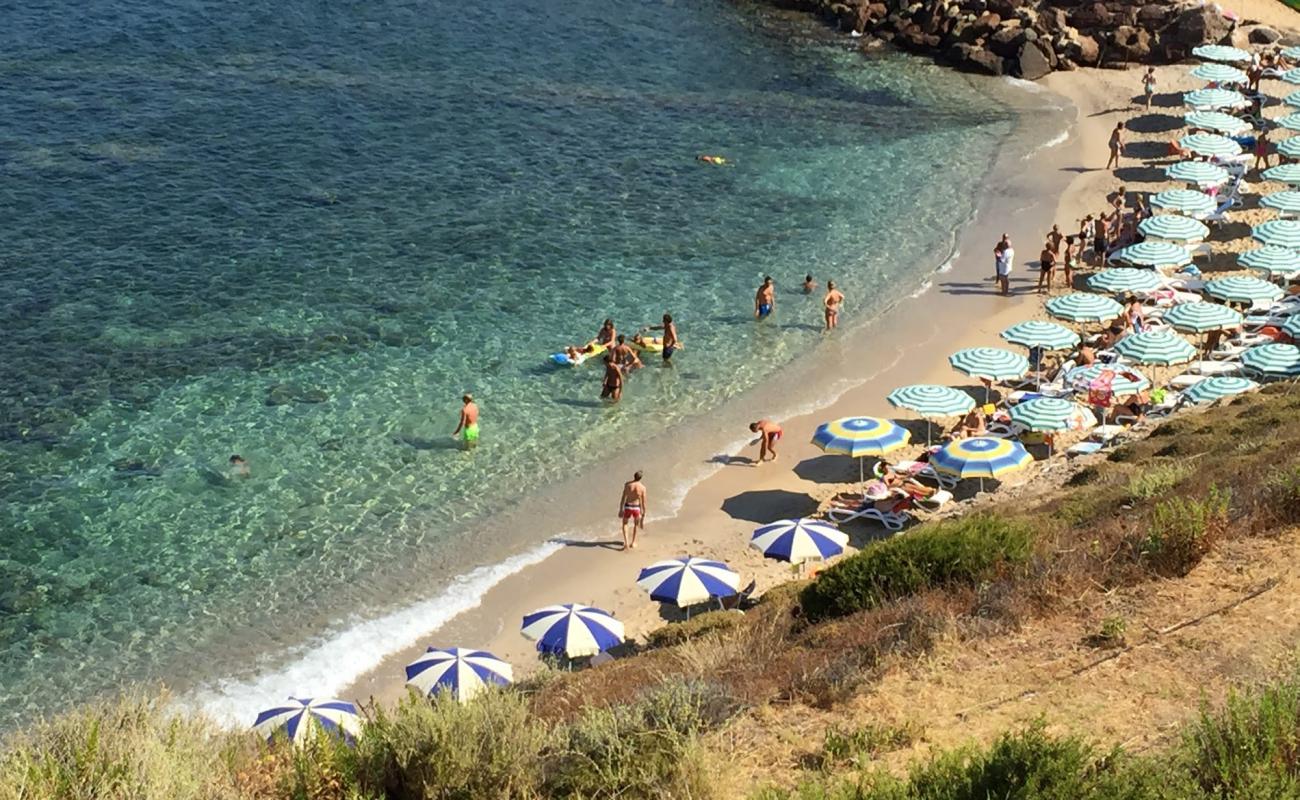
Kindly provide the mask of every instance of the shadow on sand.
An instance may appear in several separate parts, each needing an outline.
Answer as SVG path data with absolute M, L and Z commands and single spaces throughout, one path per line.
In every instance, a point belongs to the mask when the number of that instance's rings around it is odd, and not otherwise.
M 721 505 L 721 510 L 729 516 L 737 520 L 766 524 L 782 519 L 806 516 L 816 511 L 819 504 L 807 494 L 783 490 L 772 489 L 743 492 L 724 500 Z

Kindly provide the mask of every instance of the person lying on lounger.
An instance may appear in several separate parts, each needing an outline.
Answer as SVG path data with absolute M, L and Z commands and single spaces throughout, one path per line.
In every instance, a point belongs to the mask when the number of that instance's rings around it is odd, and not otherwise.
M 974 437 L 983 435 L 987 431 L 985 418 L 982 412 L 978 407 L 970 411 L 954 428 L 950 436 L 955 439 Z

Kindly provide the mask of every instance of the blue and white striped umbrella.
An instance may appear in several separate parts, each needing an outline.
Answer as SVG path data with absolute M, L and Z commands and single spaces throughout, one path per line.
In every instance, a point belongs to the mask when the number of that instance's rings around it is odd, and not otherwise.
M 559 604 L 540 609 L 524 616 L 521 631 L 522 635 L 537 642 L 537 649 L 542 652 L 575 658 L 593 655 L 616 646 L 624 640 L 624 626 L 609 613 L 593 607 L 577 604 Z
M 1292 131 L 1300 132 L 1300 112 L 1294 112 L 1273 121 L 1275 124 L 1284 129 Z
M 284 704 L 261 712 L 253 723 L 253 731 L 271 742 L 277 735 L 283 735 L 296 746 L 301 746 L 320 731 L 334 735 L 339 735 L 349 742 L 362 734 L 362 721 L 354 703 L 333 699 L 295 698 L 290 697 Z
M 1096 426 L 1096 418 L 1087 408 L 1075 402 L 1063 398 L 1045 397 L 1036 397 L 1017 404 L 1009 409 L 1009 415 L 1013 421 L 1031 431 L 1046 432 L 1069 430 L 1083 430 Z
M 1211 83 L 1232 84 L 1243 84 L 1247 83 L 1246 73 L 1239 69 L 1222 64 L 1214 63 L 1206 63 L 1193 68 L 1190 72 L 1191 77 Z
M 1022 377 L 1031 370 L 1027 358 L 1018 354 L 1001 348 L 976 347 L 960 350 L 949 357 L 950 365 L 955 369 L 969 376 L 994 381 L 1004 380 Z
M 842 553 L 849 540 L 848 536 L 834 526 L 818 520 L 800 518 L 778 521 L 758 528 L 752 535 L 750 544 L 767 557 L 798 564 L 811 560 L 823 560 Z
M 1191 216 L 1202 216 L 1212 213 L 1216 208 L 1215 201 L 1207 195 L 1198 191 L 1186 189 L 1174 189 L 1160 192 L 1151 198 L 1151 206 L 1157 209 L 1184 214 Z
M 1300 136 L 1292 136 L 1277 143 L 1276 147 L 1276 151 L 1286 158 L 1293 159 L 1300 159 Z
M 959 416 L 965 414 L 975 407 L 975 400 L 968 394 L 952 387 L 932 384 L 918 384 L 901 387 L 891 392 L 887 398 L 888 402 L 895 407 L 911 410 L 923 418 Z
M 1282 101 L 1284 105 L 1294 108 L 1300 108 L 1300 91 L 1291 92 L 1291 93 L 1284 97 Z
M 1115 301 L 1107 297 L 1095 294 L 1083 293 L 1074 293 L 1053 298 L 1046 303 L 1046 309 L 1051 316 L 1075 322 L 1099 322 L 1113 320 L 1123 312 L 1123 307 Z
M 1264 222 L 1252 228 L 1252 237 L 1263 244 L 1272 245 L 1300 251 L 1300 220 L 1286 219 L 1277 219 Z
M 1252 269 L 1262 271 L 1269 275 L 1276 275 L 1289 278 L 1300 272 L 1300 251 L 1276 246 L 1266 245 L 1239 255 L 1237 260 L 1240 265 Z
M 1242 324 L 1243 318 L 1239 312 L 1221 304 L 1206 302 L 1179 303 L 1164 313 L 1162 320 L 1177 330 L 1190 333 L 1201 333 L 1232 328 Z
M 1014 325 L 1002 331 L 1000 335 L 1008 342 L 1030 348 L 1039 348 L 1045 350 L 1063 350 L 1072 348 L 1080 342 L 1079 334 L 1057 323 L 1037 320 L 1032 320 Z
M 1189 362 L 1197 357 L 1197 349 L 1184 339 L 1168 331 L 1146 331 L 1122 337 L 1113 348 L 1122 356 L 1138 363 L 1164 366 Z
M 1250 103 L 1240 92 L 1230 90 L 1214 88 L 1206 88 L 1188 92 L 1184 94 L 1184 104 L 1192 108 L 1214 110 L 1218 109 L 1244 107 Z
M 937 471 L 961 478 L 995 479 L 1026 466 L 1034 461 L 1032 457 L 1019 442 L 991 437 L 972 437 L 952 441 L 932 455 L 930 463 Z
M 649 593 L 651 599 L 659 602 L 670 603 L 682 608 L 706 602 L 713 598 L 728 597 L 737 593 L 739 585 L 739 575 L 722 562 L 688 556 L 655 563 L 641 570 L 636 584 Z
M 1172 180 L 1181 181 L 1203 187 L 1220 186 L 1229 181 L 1230 175 L 1223 167 L 1202 161 L 1180 161 L 1166 168 L 1166 176 Z M 1227 114 L 1221 116 L 1237 119 Z M 1218 113 L 1216 112 L 1197 112 L 1201 113 Z
M 1300 68 L 1293 68 L 1283 73 L 1280 77 L 1280 79 L 1288 83 L 1296 84 L 1300 84 Z
M 1109 379 L 1112 394 L 1117 397 L 1123 397 L 1150 388 L 1151 382 L 1145 375 L 1130 367 L 1094 363 L 1092 366 L 1074 368 L 1066 376 L 1068 383 L 1078 390 L 1087 391 L 1097 382 Z
M 1161 214 L 1144 219 L 1138 226 L 1138 230 L 1148 239 L 1162 240 L 1178 244 L 1189 243 L 1199 243 L 1209 236 L 1209 228 L 1193 218 L 1177 214 Z
M 1161 277 L 1154 271 L 1150 269 L 1122 268 L 1106 269 L 1089 277 L 1087 281 L 1088 288 L 1094 291 L 1112 293 L 1149 292 L 1160 288 L 1163 284 Z
M 1196 129 L 1207 130 L 1230 135 L 1241 133 L 1251 128 L 1251 124 L 1238 117 L 1218 111 L 1197 111 L 1183 115 L 1186 126 Z M 1197 162 L 1180 162 L 1184 163 L 1199 163 Z
M 1300 191 L 1289 190 L 1271 193 L 1262 197 L 1260 201 L 1261 206 L 1273 209 L 1283 213 L 1292 214 L 1300 214 Z
M 1183 398 L 1189 402 L 1196 404 L 1208 403 L 1225 397 L 1237 395 L 1257 389 L 1259 384 L 1247 379 L 1234 376 L 1214 376 L 1198 381 L 1182 392 Z
M 843 454 L 854 458 L 881 457 L 906 445 L 910 438 L 909 432 L 892 421 L 871 417 L 849 417 L 823 424 L 816 429 L 812 443 L 827 452 Z
M 1241 354 L 1241 361 L 1244 366 L 1256 372 L 1271 376 L 1294 377 L 1300 376 L 1300 348 L 1289 344 L 1272 343 L 1251 347 Z
M 1247 62 L 1251 61 L 1251 55 L 1243 49 L 1224 45 L 1208 44 L 1195 47 L 1192 52 L 1195 56 L 1209 61 L 1224 62 Z
M 457 648 L 444 649 L 429 647 L 426 652 L 405 667 L 407 685 L 415 687 L 422 693 L 429 696 L 439 693 L 447 693 L 459 702 L 465 702 L 492 685 L 504 686 L 513 682 L 512 666 L 486 651 Z
M 1283 289 L 1268 281 L 1250 276 L 1232 276 L 1211 281 L 1205 284 L 1204 291 L 1211 296 L 1225 301 L 1243 303 L 1253 303 L 1259 301 L 1277 300 L 1283 296 Z
M 1196 133 L 1182 137 L 1179 141 L 1179 146 L 1184 150 L 1192 152 L 1205 157 L 1227 157 L 1240 155 L 1242 151 L 1241 145 L 1233 140 L 1221 135 L 1210 133 Z
M 1295 340 L 1300 341 L 1300 315 L 1292 315 L 1282 327 L 1283 333 Z
M 1268 181 L 1283 183 L 1294 186 L 1300 186 L 1300 163 L 1290 163 L 1286 164 L 1282 164 L 1266 169 L 1261 175 Z M 1295 94 L 1300 96 L 1300 91 Z

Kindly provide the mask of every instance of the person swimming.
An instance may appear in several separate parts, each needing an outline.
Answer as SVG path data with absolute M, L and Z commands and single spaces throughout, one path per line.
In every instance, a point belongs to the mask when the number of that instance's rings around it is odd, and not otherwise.
M 804 294 L 811 294 L 817 287 L 817 285 L 813 278 L 810 274 L 806 276 L 802 286 L 802 290 Z
M 701 154 L 696 157 L 697 161 L 714 165 L 726 165 L 729 161 L 724 157 L 719 155 Z
M 236 477 L 246 478 L 251 476 L 249 467 L 246 460 L 240 454 L 232 454 L 229 459 L 229 468 L 232 475 Z

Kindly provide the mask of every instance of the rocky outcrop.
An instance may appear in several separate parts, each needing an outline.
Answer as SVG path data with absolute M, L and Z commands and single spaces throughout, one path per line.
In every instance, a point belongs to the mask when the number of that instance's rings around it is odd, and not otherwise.
M 1127 63 L 1163 63 L 1187 58 L 1195 46 L 1210 43 L 1271 43 L 1290 39 L 1287 33 L 1256 25 L 1239 28 L 1215 6 L 1185 0 L 957 0 L 769 0 L 775 4 L 816 13 L 838 27 L 918 53 L 925 53 L 969 71 L 995 75 L 1004 74 L 1036 80 L 1056 69 L 1072 69 L 1078 66 L 1120 66 Z

